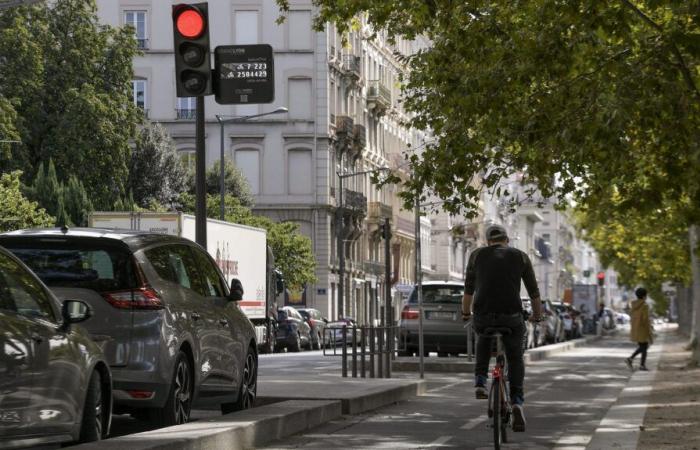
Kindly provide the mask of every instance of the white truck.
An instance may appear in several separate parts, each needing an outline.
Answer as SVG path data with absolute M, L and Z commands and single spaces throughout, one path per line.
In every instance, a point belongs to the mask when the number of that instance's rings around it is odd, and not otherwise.
M 255 327 L 258 348 L 262 352 L 270 352 L 274 349 L 275 339 L 273 325 L 275 318 L 270 316 L 276 312 L 274 305 L 276 293 L 281 290 L 281 280 L 274 269 L 274 257 L 266 242 L 267 230 L 207 218 L 207 251 L 215 260 L 230 286 L 231 280 L 237 278 L 243 285 L 244 295 L 239 305 Z M 168 234 L 186 238 L 195 241 L 195 216 L 175 212 L 171 213 L 131 212 L 94 212 L 89 215 L 88 223 L 90 227 L 99 228 L 137 230 Z

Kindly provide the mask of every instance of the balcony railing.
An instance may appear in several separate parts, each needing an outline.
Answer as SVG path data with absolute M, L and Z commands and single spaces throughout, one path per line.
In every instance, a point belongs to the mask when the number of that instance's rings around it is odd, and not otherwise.
M 196 109 L 183 109 L 180 108 L 176 109 L 177 119 L 182 120 L 194 120 L 196 116 Z
M 352 78 L 359 79 L 361 75 L 361 57 L 354 55 L 343 55 L 343 68 L 345 72 L 348 76 Z
M 384 203 L 374 201 L 376 202 L 369 202 L 368 213 L 368 219 L 370 219 L 378 221 L 387 218 L 391 219 L 393 214 L 392 207 Z
M 357 212 L 366 213 L 367 209 L 367 200 L 365 196 L 360 192 L 353 191 L 348 189 L 344 189 L 343 207 L 353 210 Z
M 141 38 L 137 38 L 137 48 L 141 50 L 146 50 L 150 48 L 149 45 L 149 39 Z
M 368 108 L 371 109 L 385 110 L 391 107 L 391 91 L 381 80 L 370 80 L 368 83 L 367 98 Z

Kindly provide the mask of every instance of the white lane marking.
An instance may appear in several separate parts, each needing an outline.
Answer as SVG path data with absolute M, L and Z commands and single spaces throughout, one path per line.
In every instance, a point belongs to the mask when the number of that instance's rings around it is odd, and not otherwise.
M 460 427 L 460 429 L 465 430 L 470 430 L 474 428 L 478 425 L 487 420 L 489 418 L 485 415 L 483 415 L 476 418 L 472 419 L 465 424 Z
M 428 443 L 428 447 L 436 447 L 441 446 L 445 444 L 452 439 L 452 436 L 442 436 L 440 437 L 429 444 Z
M 469 382 L 466 380 L 462 380 L 457 382 L 456 382 L 439 387 L 431 389 L 426 392 L 430 393 L 437 392 L 447 389 L 451 388 L 458 385 L 463 384 Z

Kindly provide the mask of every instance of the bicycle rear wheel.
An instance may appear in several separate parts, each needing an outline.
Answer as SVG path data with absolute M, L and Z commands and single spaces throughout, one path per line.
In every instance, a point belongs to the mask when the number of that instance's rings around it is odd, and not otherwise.
M 493 428 L 494 446 L 495 450 L 500 450 L 503 436 L 502 433 L 503 429 L 502 422 L 502 412 L 501 397 L 500 380 L 494 378 L 491 388 L 491 392 L 489 398 L 492 403 L 493 419 Z

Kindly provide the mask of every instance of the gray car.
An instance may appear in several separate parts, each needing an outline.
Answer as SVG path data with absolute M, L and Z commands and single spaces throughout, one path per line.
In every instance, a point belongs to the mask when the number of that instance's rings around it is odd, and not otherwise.
M 422 283 L 424 318 L 423 322 L 424 338 L 424 352 L 426 356 L 430 352 L 437 352 L 439 356 L 455 355 L 467 352 L 467 332 L 461 317 L 461 304 L 464 291 L 464 285 L 458 282 L 431 281 Z M 411 293 L 401 313 L 401 318 L 399 324 L 399 353 L 402 357 L 417 354 L 419 342 L 418 331 L 419 314 L 417 294 L 415 288 Z
M 103 349 L 113 374 L 115 413 L 127 412 L 162 426 L 187 422 L 192 406 L 220 406 L 224 413 L 251 407 L 256 397 L 257 377 L 257 355 L 253 326 L 241 310 L 237 301 L 240 297 L 232 296 L 223 276 L 212 258 L 200 246 L 186 239 L 155 233 L 81 228 L 19 231 L 0 235 L 0 245 L 4 245 L 31 267 L 59 298 L 81 299 L 91 306 L 94 316 L 83 323 Z
M 0 360 L 0 448 L 6 449 L 74 441 L 81 442 L 95 441 L 107 436 L 111 421 L 111 374 L 100 348 L 80 326 L 73 325 L 89 318 L 90 309 L 85 303 L 73 300 L 59 301 L 39 279 L 16 258 L 0 247 Z

